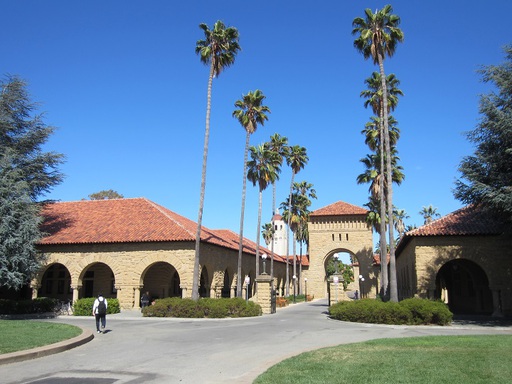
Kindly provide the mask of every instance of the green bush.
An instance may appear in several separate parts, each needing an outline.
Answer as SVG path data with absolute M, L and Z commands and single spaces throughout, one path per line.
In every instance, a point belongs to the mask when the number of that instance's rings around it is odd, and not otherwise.
M 450 324 L 452 319 L 452 314 L 444 303 L 421 299 L 409 299 L 398 303 L 388 302 L 383 302 L 379 300 L 366 299 L 347 302 L 340 302 L 330 307 L 330 316 L 335 319 L 344 321 L 370 323 L 389 324 L 434 324 L 443 325 Z
M 61 302 L 57 299 L 48 298 L 44 297 L 40 297 L 32 300 L 14 300 L 0 299 L 0 314 L 27 314 L 42 313 L 53 312 L 58 304 Z
M 219 299 L 203 298 L 196 301 L 189 299 L 183 299 L 175 297 L 156 300 L 154 304 L 143 309 L 143 315 L 147 317 L 168 317 L 191 318 L 215 318 L 259 316 L 261 313 L 261 307 L 253 302 L 246 303 L 243 299 L 239 298 L 226 299 L 228 298 Z
M 94 297 L 91 298 L 83 298 L 76 301 L 73 305 L 73 314 L 76 316 L 92 316 L 92 310 L 95 299 Z M 107 314 L 114 314 L 120 312 L 119 299 L 107 298 Z

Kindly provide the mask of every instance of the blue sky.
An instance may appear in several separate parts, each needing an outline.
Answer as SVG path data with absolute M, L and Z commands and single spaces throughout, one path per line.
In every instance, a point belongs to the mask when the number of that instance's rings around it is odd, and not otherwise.
M 232 116 L 235 101 L 250 90 L 261 89 L 271 110 L 268 122 L 251 137 L 251 145 L 261 144 L 276 132 L 288 138 L 291 145 L 306 146 L 310 162 L 295 178 L 313 183 L 319 198 L 313 202 L 313 210 L 340 200 L 361 206 L 368 201 L 368 185 L 357 185 L 355 179 L 364 169 L 359 160 L 369 153 L 360 132 L 371 115 L 359 96 L 365 81 L 377 68 L 353 49 L 352 20 L 364 14 L 364 8 L 378 9 L 389 2 L 377 1 L 205 1 L 104 1 L 0 0 L 3 17 L 0 41 L 3 51 L 0 67 L 3 74 L 16 74 L 27 81 L 33 100 L 40 102 L 47 123 L 58 128 L 46 148 L 66 155 L 67 161 L 61 168 L 67 179 L 45 197 L 63 201 L 75 201 L 103 189 L 113 189 L 127 197 L 145 197 L 193 220 L 197 220 L 203 144 L 208 70 L 194 53 L 196 40 L 204 38 L 198 25 L 203 22 L 211 26 L 217 19 L 239 29 L 241 50 L 234 65 L 214 80 L 210 144 L 203 225 L 213 229 L 239 230 L 245 131 Z M 395 73 L 405 94 L 394 114 L 402 133 L 397 147 L 406 178 L 400 187 L 395 187 L 394 204 L 411 215 L 406 224 L 422 225 L 421 207 L 431 204 L 443 215 L 463 206 L 451 194 L 461 158 L 474 152 L 464 134 L 478 124 L 478 97 L 491 89 L 476 72 L 481 66 L 503 62 L 502 46 L 512 42 L 509 24 L 502 16 L 512 14 L 511 0 L 398 1 L 392 2 L 394 13 L 401 17 L 405 40 L 385 65 L 386 73 Z M 248 182 L 244 236 L 254 240 L 256 236 L 258 190 Z M 278 182 L 277 201 L 285 201 L 292 173 L 285 167 Z M 271 220 L 271 188 L 263 194 L 264 222 Z

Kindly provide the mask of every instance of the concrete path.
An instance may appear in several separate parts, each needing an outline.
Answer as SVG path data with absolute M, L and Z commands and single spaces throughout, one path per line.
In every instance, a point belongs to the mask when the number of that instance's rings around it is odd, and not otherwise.
M 313 349 L 380 338 L 392 338 L 437 335 L 500 334 L 512 335 L 512 326 L 508 323 L 498 324 L 472 323 L 468 321 L 447 327 L 429 326 L 392 326 L 349 323 L 330 320 L 327 316 L 327 304 L 325 300 L 318 300 L 313 302 L 297 304 L 278 310 L 277 314 L 245 319 L 178 319 L 142 318 L 138 311 L 128 311 L 107 317 L 107 333 L 97 335 L 88 343 L 61 353 L 22 362 L 0 365 L 0 381 L 4 383 L 131 383 L 250 383 L 269 367 L 284 359 Z M 51 320 L 77 325 L 89 330 L 95 330 L 94 319 L 66 316 Z

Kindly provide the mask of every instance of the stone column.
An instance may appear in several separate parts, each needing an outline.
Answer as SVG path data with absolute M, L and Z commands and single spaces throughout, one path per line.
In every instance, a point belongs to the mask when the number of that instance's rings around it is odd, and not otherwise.
M 78 285 L 71 285 L 72 293 L 72 303 L 74 303 L 79 300 L 79 292 L 82 287 L 83 286 L 76 284 Z
M 232 286 L 230 288 L 230 298 L 234 298 L 235 297 L 236 285 Z
M 36 299 L 38 296 L 38 289 L 42 286 L 39 284 L 31 284 L 32 294 L 32 299 Z
M 343 278 L 342 276 L 338 274 L 334 274 L 329 277 L 330 293 L 330 300 L 329 304 L 330 306 L 337 303 L 338 302 L 343 300 L 345 296 L 344 293 L 343 282 Z
M 261 274 L 256 278 L 256 282 L 258 285 L 257 303 L 261 306 L 263 314 L 268 314 L 272 313 L 271 302 L 271 292 L 272 288 L 271 286 L 272 280 L 269 274 Z
M 143 288 L 143 286 L 141 285 L 137 287 L 133 287 L 134 293 L 134 306 L 132 306 L 136 309 L 140 309 L 140 305 L 141 291 Z
M 493 303 L 493 311 L 492 316 L 495 317 L 502 317 L 504 316 L 501 309 L 501 290 L 497 289 L 493 289 L 492 291 Z

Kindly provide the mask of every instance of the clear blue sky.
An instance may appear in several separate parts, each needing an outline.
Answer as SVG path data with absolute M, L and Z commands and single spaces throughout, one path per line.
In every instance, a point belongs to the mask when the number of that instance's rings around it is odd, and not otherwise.
M 252 136 L 251 145 L 262 143 L 275 133 L 288 137 L 290 144 L 306 146 L 310 162 L 295 178 L 313 183 L 319 199 L 313 202 L 313 210 L 340 200 L 361 206 L 367 202 L 367 185 L 356 185 L 356 178 L 364 169 L 359 160 L 369 153 L 360 132 L 371 115 L 359 96 L 366 78 L 377 69 L 354 49 L 351 22 L 367 8 L 382 8 L 384 1 L 207 1 L 104 1 L 0 0 L 2 12 L 1 57 L 0 66 L 2 74 L 16 74 L 28 81 L 32 98 L 40 103 L 48 124 L 58 127 L 46 148 L 66 155 L 68 161 L 61 167 L 67 178 L 46 197 L 63 201 L 79 200 L 103 189 L 113 189 L 127 197 L 145 197 L 193 220 L 197 220 L 203 144 L 208 70 L 194 53 L 196 40 L 204 38 L 198 23 L 212 25 L 217 19 L 239 29 L 241 50 L 235 64 L 214 81 L 210 145 L 203 225 L 213 229 L 239 230 L 245 131 L 231 115 L 234 102 L 250 90 L 261 89 L 272 112 L 267 123 Z M 451 194 L 461 158 L 474 152 L 464 135 L 478 123 L 478 95 L 490 91 L 490 86 L 481 82 L 477 71 L 480 66 L 503 62 L 502 46 L 512 42 L 508 15 L 512 14 L 512 0 L 417 1 L 401 0 L 390 3 L 401 18 L 405 41 L 385 64 L 386 73 L 395 73 L 405 94 L 394 114 L 402 133 L 397 147 L 406 178 L 395 190 L 394 204 L 412 216 L 405 224 L 421 225 L 420 208 L 432 204 L 444 215 L 462 206 Z M 257 189 L 248 183 L 244 236 L 255 240 L 258 203 Z M 285 167 L 278 185 L 278 202 L 285 201 L 292 173 Z M 271 220 L 271 188 L 264 193 L 264 222 Z

